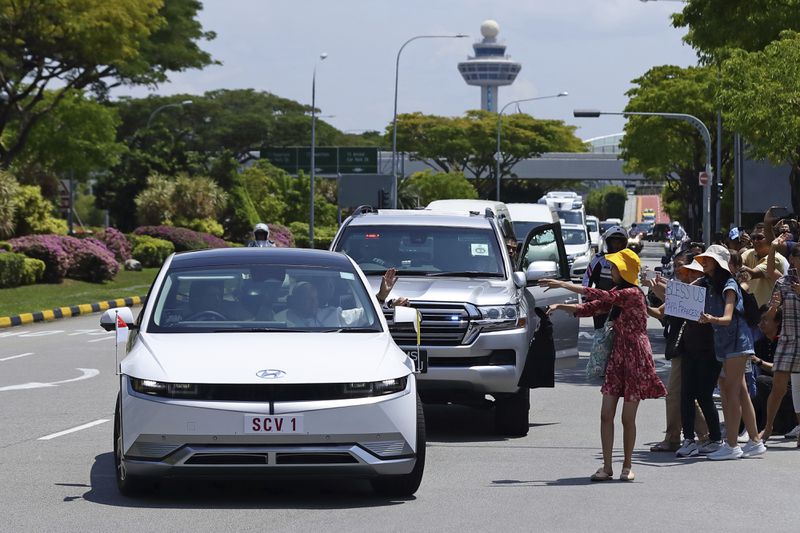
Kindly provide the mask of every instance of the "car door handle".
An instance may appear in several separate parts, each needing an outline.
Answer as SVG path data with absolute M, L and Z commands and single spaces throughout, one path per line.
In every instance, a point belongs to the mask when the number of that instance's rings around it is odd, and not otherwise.
M 578 298 L 569 298 L 563 301 L 566 304 L 576 304 L 580 301 L 579 300 Z

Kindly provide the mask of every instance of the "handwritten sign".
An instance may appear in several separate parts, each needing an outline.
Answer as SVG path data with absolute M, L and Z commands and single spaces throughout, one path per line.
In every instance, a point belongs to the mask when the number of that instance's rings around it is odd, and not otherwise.
M 671 316 L 697 321 L 704 311 L 706 288 L 698 286 L 682 283 L 675 280 L 671 280 L 667 283 L 665 302 L 665 314 Z

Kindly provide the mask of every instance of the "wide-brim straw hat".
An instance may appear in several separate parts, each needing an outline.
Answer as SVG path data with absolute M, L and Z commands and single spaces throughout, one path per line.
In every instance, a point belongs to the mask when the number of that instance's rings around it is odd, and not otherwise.
M 705 252 L 695 257 L 695 261 L 697 261 L 704 265 L 705 258 L 713 259 L 720 267 L 729 272 L 730 272 L 729 262 L 730 260 L 730 253 L 728 249 L 720 245 L 711 245 Z
M 677 269 L 681 272 L 685 270 L 689 270 L 698 272 L 702 273 L 704 272 L 703 265 L 695 259 L 695 260 L 688 264 L 683 265 Z
M 626 248 L 619 252 L 605 255 L 606 260 L 616 266 L 622 278 L 627 282 L 633 285 L 638 285 L 639 281 L 640 263 L 639 256 L 630 249 Z

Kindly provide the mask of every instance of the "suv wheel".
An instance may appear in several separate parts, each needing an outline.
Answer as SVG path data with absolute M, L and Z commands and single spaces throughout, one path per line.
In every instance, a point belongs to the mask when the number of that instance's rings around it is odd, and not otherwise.
M 520 388 L 519 392 L 502 397 L 496 398 L 495 413 L 496 428 L 499 434 L 509 436 L 522 437 L 527 435 L 529 430 L 530 388 Z
M 382 495 L 396 497 L 410 497 L 416 492 L 420 485 L 422 480 L 425 463 L 426 451 L 426 432 L 424 414 L 422 404 L 418 395 L 417 400 L 417 426 L 416 449 L 416 462 L 414 468 L 410 473 L 402 475 L 390 475 L 378 477 L 371 480 L 371 485 L 376 492 Z
M 147 478 L 143 478 L 138 476 L 133 476 L 128 473 L 122 460 L 122 453 L 123 445 L 122 441 L 120 407 L 118 398 L 114 419 L 114 426 L 113 439 L 115 477 L 118 489 L 120 493 L 126 496 L 135 496 L 145 492 L 148 488 Z

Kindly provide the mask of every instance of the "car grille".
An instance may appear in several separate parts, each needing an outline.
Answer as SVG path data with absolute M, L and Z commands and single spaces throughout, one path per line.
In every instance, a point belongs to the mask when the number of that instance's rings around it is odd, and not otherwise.
M 270 452 L 257 453 L 195 453 L 183 463 L 187 465 L 222 466 L 230 465 L 234 466 L 239 465 L 312 465 L 335 464 L 357 464 L 358 460 L 348 452 L 282 452 L 274 453 L 274 459 L 270 460 Z
M 415 302 L 411 305 L 422 314 L 421 329 L 421 346 L 454 346 L 462 344 L 468 329 L 471 318 L 477 318 L 477 309 L 471 313 L 465 306 L 457 304 L 428 303 L 419 303 Z M 401 346 L 413 346 L 417 344 L 417 336 L 412 325 L 408 324 L 398 325 L 393 324 L 393 310 L 385 311 L 386 318 L 390 325 L 390 332 L 396 343 Z

